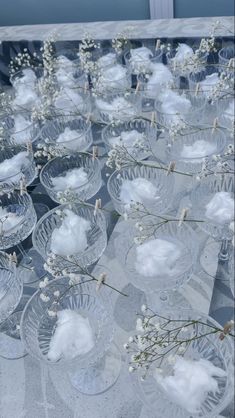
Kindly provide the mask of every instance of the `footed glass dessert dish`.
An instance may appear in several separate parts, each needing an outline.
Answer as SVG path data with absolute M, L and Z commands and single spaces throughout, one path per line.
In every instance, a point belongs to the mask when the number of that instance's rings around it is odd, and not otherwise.
M 87 276 L 82 276 L 80 282 L 75 285 L 69 284 L 69 279 L 65 277 L 51 281 L 44 289 L 36 292 L 26 305 L 21 320 L 21 338 L 28 353 L 39 360 L 45 362 L 50 366 L 61 368 L 61 372 L 68 373 L 71 384 L 79 391 L 88 395 L 98 394 L 105 391 L 116 382 L 120 371 L 120 354 L 112 345 L 113 331 L 112 307 L 109 296 L 104 288 L 97 294 L 95 283 Z M 67 321 L 61 323 L 62 318 Z

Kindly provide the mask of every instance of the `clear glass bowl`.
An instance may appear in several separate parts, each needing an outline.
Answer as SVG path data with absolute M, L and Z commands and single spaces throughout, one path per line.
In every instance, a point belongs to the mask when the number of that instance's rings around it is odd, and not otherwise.
M 80 153 L 74 153 L 71 155 L 57 157 L 49 161 L 43 168 L 40 173 L 40 179 L 41 183 L 45 188 L 51 199 L 58 203 L 62 203 L 61 199 L 63 199 L 63 203 L 71 200 L 76 201 L 86 201 L 96 194 L 100 188 L 102 183 L 101 174 L 101 167 L 98 159 L 94 159 L 90 154 Z M 87 181 L 82 185 L 75 187 L 71 187 L 67 186 L 66 188 L 59 190 L 53 186 L 53 178 L 63 178 L 69 170 L 83 168 L 87 176 Z M 67 197 L 64 192 L 69 189 L 69 193 Z
M 82 252 L 73 255 L 73 260 L 80 266 L 84 268 L 96 262 L 101 256 L 105 249 L 107 244 L 106 223 L 105 216 L 99 209 L 95 215 L 94 212 L 94 207 L 89 205 L 80 205 L 75 203 L 58 206 L 50 211 L 39 220 L 34 230 L 32 238 L 34 247 L 39 254 L 46 260 L 51 252 L 51 237 L 52 233 L 55 229 L 60 227 L 62 222 L 61 218 L 58 214 L 58 210 L 70 209 L 77 215 L 85 219 L 91 223 L 91 229 L 86 233 L 87 239 L 87 248 Z M 56 257 L 58 269 L 61 271 L 65 269 L 73 273 L 75 268 L 77 267 L 65 258 L 58 255 Z
M 179 227 L 177 222 L 169 222 L 158 228 L 156 226 L 162 219 L 150 218 L 143 218 L 142 224 L 146 225 L 140 234 L 133 224 L 127 223 L 125 231 L 116 242 L 115 249 L 116 255 L 122 264 L 123 268 L 132 284 L 148 294 L 159 292 L 162 297 L 162 301 L 167 299 L 167 291 L 176 290 L 189 281 L 197 266 L 199 248 L 197 236 L 193 229 L 184 223 Z M 137 257 L 136 250 L 139 245 L 135 243 L 136 237 L 143 236 L 147 231 L 148 237 L 143 243 L 156 239 L 159 239 L 167 241 L 172 244 L 176 245 L 180 252 L 180 257 L 176 260 L 172 270 L 167 271 L 163 274 L 159 274 L 156 270 L 156 276 L 143 276 L 136 268 Z M 146 260 L 146 265 L 148 264 L 148 260 Z
M 151 182 L 156 189 L 156 196 L 160 198 L 153 200 L 145 199 L 145 201 L 139 203 L 144 204 L 147 209 L 154 213 L 160 214 L 165 213 L 170 206 L 173 199 L 174 183 L 174 176 L 166 176 L 166 171 L 143 165 L 133 165 L 115 171 L 109 178 L 107 185 L 107 189 L 116 210 L 119 214 L 123 215 L 126 213 L 135 216 L 136 210 L 132 209 L 128 204 L 122 201 L 120 197 L 121 189 L 124 180 L 129 180 L 131 181 L 137 178 L 142 178 Z M 154 165 L 155 161 L 148 161 L 147 164 Z
M 16 264 L 10 261 L 9 254 L 4 252 L 0 251 L 0 324 L 7 319 L 10 315 L 15 309 L 19 302 L 22 294 L 23 288 L 23 284 L 19 278 L 16 267 Z
M 110 65 L 102 68 L 100 73 L 96 74 L 90 76 L 92 84 L 96 94 L 111 94 L 122 91 L 123 92 L 130 90 L 132 85 L 132 81 L 131 74 L 126 67 L 119 65 L 117 70 L 116 65 Z M 117 73 L 122 67 L 122 76 L 117 77 Z
M 208 53 L 206 52 L 194 52 L 193 56 L 191 58 L 190 56 L 179 62 L 180 61 L 175 61 L 175 57 L 177 52 L 177 48 L 172 50 L 173 51 L 167 52 L 166 56 L 167 64 L 172 72 L 176 77 L 185 76 L 186 76 L 191 72 L 195 70 L 195 66 L 198 69 L 205 67 L 205 66 L 207 62 Z
M 118 377 L 120 370 L 120 356 L 114 356 L 110 357 L 110 348 L 114 332 L 111 300 L 108 292 L 103 287 L 98 294 L 96 290 L 96 284 L 87 276 L 81 276 L 81 284 L 71 287 L 69 283 L 69 279 L 65 277 L 51 281 L 45 290 L 47 295 L 50 299 L 48 302 L 43 302 L 40 297 L 41 291 L 37 291 L 28 302 L 24 310 L 21 320 L 21 338 L 28 353 L 39 360 L 45 362 L 49 365 L 56 367 L 68 373 L 69 380 L 73 386 L 81 392 L 90 395 L 100 393 L 105 391 L 114 384 Z M 50 347 L 50 342 L 55 330 L 56 322 L 56 318 L 49 316 L 48 311 L 51 307 L 54 296 L 54 292 L 59 290 L 62 296 L 59 300 L 57 306 L 57 311 L 68 309 L 75 311 L 84 317 L 88 319 L 92 330 L 94 345 L 86 354 L 80 354 L 70 360 L 64 358 L 63 356 L 56 362 L 49 360 L 47 355 Z
M 132 380 L 136 393 L 148 410 L 160 417 L 169 418 L 194 418 L 198 417 L 205 418 L 214 418 L 229 405 L 233 398 L 233 382 L 234 378 L 233 369 L 234 371 L 233 360 L 234 356 L 233 351 L 233 341 L 227 337 L 221 342 L 218 333 L 208 335 L 208 336 L 196 339 L 191 343 L 183 356 L 189 360 L 197 360 L 204 359 L 213 363 L 213 365 L 220 368 L 226 372 L 226 376 L 222 377 L 215 377 L 218 384 L 218 389 L 215 394 L 209 393 L 202 404 L 199 412 L 195 414 L 188 411 L 174 402 L 163 388 L 157 382 L 153 376 L 153 367 L 159 367 L 159 363 L 152 363 L 152 370 L 148 372 L 147 378 L 143 381 L 137 371 L 132 374 Z M 164 317 L 174 320 L 173 325 L 174 329 L 177 325 L 182 326 L 181 320 L 197 320 L 201 322 L 194 325 L 191 332 L 195 331 L 198 336 L 203 335 L 208 332 L 208 326 L 212 326 L 222 330 L 221 326 L 209 316 L 190 310 L 177 309 L 177 311 L 165 312 Z M 172 375 L 172 366 L 167 360 L 168 356 L 176 354 L 174 348 L 170 353 L 166 355 L 165 359 L 161 365 L 164 374 L 168 375 Z M 192 337 L 189 330 L 185 336 Z M 159 322 L 167 322 L 159 318 Z M 169 346 L 164 351 L 170 350 Z
M 220 129 L 215 130 L 213 133 L 211 127 L 201 126 L 201 128 L 198 124 L 198 131 L 194 133 L 187 134 L 177 137 L 174 142 L 170 142 L 170 147 L 167 147 L 166 155 L 168 162 L 172 161 L 176 161 L 176 169 L 188 173 L 195 174 L 200 172 L 202 168 L 205 157 L 207 160 L 212 161 L 212 156 L 219 154 L 224 148 L 226 144 L 226 138 L 224 132 Z M 186 152 L 188 156 L 189 151 L 184 151 L 185 147 L 192 147 L 198 141 L 205 141 L 201 144 L 207 144 L 212 147 L 210 153 L 207 152 L 199 157 L 194 156 L 193 158 L 183 156 L 182 154 Z
M 18 244 L 29 236 L 34 228 L 37 220 L 36 214 L 31 197 L 26 193 L 21 194 L 17 191 L 13 191 L 0 195 L 0 208 L 6 212 L 5 214 L 1 214 L 0 223 L 1 230 L 0 239 L 0 249 L 6 249 L 14 246 Z M 12 220 L 14 215 L 18 217 L 15 222 L 7 224 L 7 219 Z
M 29 143 L 33 143 L 35 141 L 40 137 L 41 127 L 37 122 L 32 122 L 29 117 L 30 116 L 25 116 L 25 127 L 18 129 L 16 125 L 15 118 L 15 115 L 17 118 L 17 113 L 13 116 L 9 116 L 9 115 L 1 120 L 0 121 L 0 127 L 2 127 L 4 131 L 4 136 L 10 140 L 11 141 L 17 144 Z
M 91 126 L 90 122 L 81 117 L 74 118 L 68 117 L 61 117 L 53 120 L 45 124 L 45 125 L 42 129 L 40 137 L 42 141 L 50 145 L 58 148 L 63 154 L 67 154 L 75 151 L 80 152 L 87 151 L 90 147 L 93 141 Z M 59 136 L 65 132 L 65 129 L 77 132 L 77 136 L 71 140 L 61 142 L 57 142 Z
M 231 240 L 233 236 L 233 231 L 228 227 L 231 221 L 220 224 L 207 218 L 205 213 L 206 211 L 206 206 L 211 200 L 216 193 L 221 191 L 231 193 L 232 196 L 234 196 L 234 178 L 232 174 L 220 175 L 215 176 L 211 175 L 203 179 L 199 182 L 195 182 L 195 186 L 191 193 L 192 211 L 193 217 L 199 220 L 203 220 L 205 222 L 199 222 L 198 226 L 208 234 L 214 238 L 220 240 Z
M 10 82 L 15 89 L 16 87 L 16 90 L 19 85 L 23 85 L 27 87 L 34 88 L 35 88 L 39 79 L 44 76 L 44 69 L 41 67 L 36 67 L 30 68 L 32 67 L 26 68 L 28 67 L 24 68 L 20 69 L 22 70 L 17 71 L 10 76 Z M 27 78 L 26 74 L 27 74 L 28 69 L 29 70 L 34 73 L 34 79 Z
M 130 91 L 125 93 L 123 92 L 118 92 L 107 94 L 99 95 L 95 100 L 95 104 L 98 117 L 99 120 L 104 123 L 107 124 L 118 121 L 127 121 L 132 119 L 139 115 L 140 111 L 140 104 L 139 95 L 136 95 L 135 92 Z
M 131 55 L 130 51 L 127 51 L 124 55 L 124 60 L 127 67 L 132 74 L 137 75 L 141 73 L 146 73 L 151 65 L 152 64 L 158 63 L 162 62 L 162 58 L 163 52 L 160 48 L 154 51 L 153 56 L 149 57 L 149 59 L 148 60 L 144 60 L 140 55 L 139 59 L 135 59 L 134 63 L 132 62 Z
M 230 46 L 222 48 L 219 52 L 218 54 L 219 58 L 219 64 L 222 66 L 226 67 L 231 59 L 235 59 L 235 52 L 234 45 L 230 45 Z M 222 68 L 222 70 L 226 70 L 226 68 Z
M 90 111 L 91 106 L 90 99 L 90 92 L 87 90 L 86 83 L 81 86 L 72 87 L 64 86 L 59 86 L 55 78 L 55 87 L 54 87 L 57 92 L 49 109 L 52 118 L 59 118 L 63 117 L 78 118 L 82 116 L 86 116 Z
M 201 123 L 202 117 L 202 113 L 204 112 L 205 104 L 206 104 L 205 97 L 201 96 L 196 96 L 192 94 L 190 90 L 180 90 L 176 89 L 172 91 L 177 93 L 189 101 L 191 105 L 187 110 L 185 108 L 184 110 L 180 109 L 176 111 L 174 109 L 166 113 L 162 107 L 163 102 L 159 100 L 155 100 L 155 109 L 157 113 L 157 121 L 164 129 L 166 131 L 176 128 L 178 130 L 180 129 L 185 131 L 189 131 L 196 126 Z M 174 107 L 178 108 L 179 104 Z
M 37 175 L 36 166 L 34 161 L 34 157 L 33 150 L 25 145 L 18 145 L 14 143 L 5 142 L 1 148 L 0 159 L 0 164 L 7 160 L 14 158 L 19 154 L 22 153 L 22 160 L 19 156 L 19 162 L 18 159 L 14 168 L 12 167 L 10 176 L 8 170 L 2 173 L 0 168 L 0 190 L 4 192 L 5 191 L 20 187 L 20 182 L 23 178 L 25 185 L 30 185 Z
M 102 133 L 102 139 L 105 144 L 108 151 L 111 149 L 115 148 L 115 143 L 112 144 L 112 140 L 118 137 L 123 133 L 127 134 L 135 130 L 136 131 L 143 136 L 144 150 L 140 147 L 134 146 L 134 144 L 129 145 L 128 143 L 126 146 L 124 141 L 123 147 L 126 148 L 128 153 L 136 159 L 140 161 L 150 156 L 152 151 L 155 149 L 157 134 L 156 128 L 152 127 L 150 122 L 144 119 L 138 118 L 130 121 L 122 122 L 109 125 L 103 128 Z M 119 141 L 118 146 L 122 147 L 122 145 Z

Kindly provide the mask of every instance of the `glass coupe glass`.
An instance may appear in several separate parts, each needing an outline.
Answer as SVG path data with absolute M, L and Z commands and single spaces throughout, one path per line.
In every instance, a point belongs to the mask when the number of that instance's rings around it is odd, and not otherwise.
M 5 249 L 10 248 L 18 244 L 29 236 L 33 230 L 35 226 L 37 218 L 36 214 L 31 197 L 27 193 L 19 194 L 21 192 L 13 191 L 11 192 L 0 195 L 0 208 L 2 212 L 0 216 L 0 226 L 1 230 L 0 235 L 0 249 Z M 13 223 L 12 221 L 14 217 L 15 221 Z
M 72 287 L 69 283 L 69 279 L 65 277 L 51 281 L 46 288 L 46 293 L 49 298 L 49 302 L 43 302 L 40 297 L 41 291 L 37 291 L 28 302 L 24 310 L 21 320 L 21 338 L 28 353 L 39 360 L 47 363 L 47 365 L 57 367 L 68 373 L 71 384 L 80 392 L 91 395 L 100 393 L 105 391 L 116 382 L 120 371 L 120 356 L 118 352 L 113 349 L 111 345 L 114 332 L 112 314 L 112 306 L 109 294 L 102 287 L 101 292 L 97 293 L 95 283 L 87 276 L 81 276 L 81 283 Z M 71 360 L 65 359 L 63 355 L 57 362 L 50 361 L 47 356 L 50 346 L 50 341 L 55 331 L 56 323 L 56 317 L 49 316 L 48 311 L 51 307 L 52 303 L 55 299 L 53 295 L 58 289 L 61 295 L 57 302 L 57 311 L 68 309 L 75 311 L 89 320 L 93 335 L 94 345 L 86 354 L 80 354 Z
M 139 116 L 140 110 L 140 105 L 139 96 L 133 91 L 126 92 L 119 91 L 121 92 L 114 92 L 107 94 L 105 93 L 96 97 L 95 102 L 97 114 L 98 119 L 105 124 L 109 124 L 113 122 L 122 121 L 127 121 Z
M 105 249 L 107 244 L 106 223 L 105 217 L 102 211 L 98 210 L 96 214 L 94 212 L 94 207 L 88 204 L 80 205 L 76 203 L 71 203 L 58 206 L 50 211 L 39 220 L 34 230 L 32 237 L 33 245 L 37 252 L 45 259 L 47 259 L 51 252 L 51 236 L 54 230 L 60 227 L 62 223 L 61 217 L 57 212 L 69 209 L 77 215 L 90 222 L 92 227 L 86 232 L 87 242 L 87 247 L 81 252 L 73 255 L 73 264 L 65 257 L 57 255 L 56 257 L 58 270 L 61 271 L 65 269 L 70 272 L 73 272 L 79 266 L 84 269 L 86 267 L 96 262 L 101 256 Z M 69 257 L 72 254 L 68 254 Z
M 157 318 L 160 325 L 166 322 L 166 319 L 173 320 L 170 325 L 170 329 L 175 329 L 177 326 L 182 327 L 182 321 L 200 321 L 180 334 L 181 338 L 191 338 L 196 334 L 199 338 L 194 339 L 188 347 L 184 354 L 180 355 L 186 360 L 205 360 L 209 361 L 216 367 L 220 368 L 225 372 L 225 376 L 215 377 L 219 388 L 214 393 L 209 392 L 200 407 L 199 413 L 191 413 L 171 399 L 170 393 L 166 392 L 156 380 L 154 376 L 154 369 L 158 367 L 162 369 L 163 376 L 173 376 L 173 367 L 169 356 L 179 355 L 175 348 L 170 350 L 171 343 L 165 348 L 157 348 L 161 353 L 166 353 L 164 359 L 160 365 L 158 361 L 152 363 L 150 370 L 148 370 L 146 379 L 142 380 L 137 371 L 132 374 L 132 380 L 136 393 L 148 410 L 152 412 L 153 416 L 168 418 L 194 418 L 198 417 L 205 418 L 214 418 L 229 405 L 233 398 L 233 383 L 234 377 L 233 372 L 234 368 L 233 363 L 233 342 L 228 336 L 222 342 L 219 338 L 219 333 L 208 335 L 204 337 L 199 337 L 209 332 L 212 326 L 222 331 L 222 328 L 215 320 L 208 316 L 191 310 L 178 309 L 177 311 L 165 312 L 164 318 Z
M 33 151 L 30 146 L 22 145 L 17 145 L 13 143 L 4 142 L 4 143 L 1 149 L 0 158 L 0 164 L 5 162 L 5 160 L 9 160 L 14 158 L 12 164 L 12 168 L 10 174 L 8 169 L 1 174 L 1 167 L 0 170 L 0 191 L 6 191 L 11 190 L 15 188 L 20 188 L 20 183 L 23 179 L 26 186 L 32 183 L 35 178 L 37 174 Z M 21 163 L 20 162 L 20 157 L 16 156 L 22 156 Z M 14 168 L 14 161 L 16 160 L 15 164 Z
M 162 62 L 162 58 L 163 52 L 161 49 L 156 49 L 154 53 L 146 60 L 140 55 L 139 57 L 135 57 L 135 59 L 133 63 L 131 57 L 131 53 L 132 52 L 128 51 L 124 54 L 124 60 L 129 70 L 133 75 L 137 75 L 141 73 L 146 73 L 151 65 L 151 64 L 160 63 Z
M 58 203 L 64 203 L 71 200 L 76 201 L 86 201 L 96 194 L 100 188 L 102 183 L 101 174 L 101 167 L 98 159 L 94 159 L 90 154 L 80 153 L 74 153 L 71 155 L 57 157 L 49 161 L 43 168 L 40 173 L 40 179 L 41 183 L 45 188 L 52 200 Z M 87 176 L 87 181 L 82 185 L 75 187 L 70 187 L 69 185 L 64 189 L 59 190 L 53 186 L 53 178 L 59 178 L 63 179 L 64 177 L 69 170 L 83 168 Z M 66 197 L 66 191 L 70 191 L 69 192 Z
M 115 148 L 115 146 L 122 147 L 122 145 L 133 158 L 138 160 L 142 160 L 150 156 L 152 152 L 155 148 L 157 136 L 157 132 L 155 128 L 151 126 L 151 123 L 144 119 L 138 118 L 130 121 L 111 124 L 103 128 L 102 133 L 102 139 L 106 146 L 108 150 Z M 127 144 L 125 144 L 125 141 L 115 140 L 118 136 L 119 139 L 122 133 L 127 134 L 133 131 L 137 131 L 137 133 L 142 135 L 143 138 L 139 142 L 143 141 L 144 148 L 143 146 L 134 143 L 134 141 L 129 145 L 127 140 Z
M 231 174 L 221 174 L 216 176 L 212 175 L 207 177 L 203 179 L 199 182 L 195 182 L 195 186 L 191 194 L 192 209 L 191 212 L 193 215 L 191 216 L 204 222 L 198 222 L 198 226 L 208 234 L 217 240 L 222 240 L 221 250 L 219 255 L 219 259 L 223 260 L 227 260 L 229 257 L 228 249 L 229 245 L 229 241 L 231 241 L 233 237 L 233 232 L 229 226 L 232 221 L 226 221 L 226 220 L 222 223 L 217 222 L 216 220 L 208 219 L 206 216 L 206 207 L 218 191 L 219 192 L 226 192 L 230 193 L 234 200 L 234 176 Z
M 158 169 L 150 166 L 156 164 L 154 161 L 147 161 L 145 165 L 134 165 L 117 170 L 110 176 L 107 185 L 108 192 L 112 200 L 114 206 L 117 212 L 122 215 L 126 213 L 135 216 L 136 209 L 131 209 L 130 205 L 121 200 L 120 195 L 123 182 L 125 180 L 133 181 L 137 178 L 142 178 L 152 183 L 152 184 L 156 189 L 156 199 L 143 199 L 143 202 L 139 202 L 143 204 L 151 213 L 160 214 L 165 213 L 170 206 L 173 199 L 174 185 L 174 176 L 166 176 L 166 171 Z M 138 202 L 129 202 L 134 204 Z
M 0 251 L 0 324 L 4 322 L 11 314 L 15 309 L 19 302 L 22 294 L 23 288 L 23 284 L 20 279 L 18 275 L 15 263 L 10 260 L 9 254 L 4 252 Z
M 67 154 L 75 151 L 80 152 L 87 151 L 90 147 L 93 141 L 91 127 L 91 123 L 80 116 L 75 119 L 70 117 L 61 117 L 47 123 L 43 128 L 41 132 L 41 140 L 49 145 L 57 147 L 62 153 Z M 67 132 L 73 131 L 77 133 L 77 136 L 73 139 L 61 142 L 57 141 L 60 135 L 65 133 L 67 129 Z
M 149 300 L 153 300 L 160 295 L 160 301 L 167 301 L 168 297 L 168 292 L 177 290 L 188 281 L 189 281 L 196 269 L 198 261 L 198 256 L 199 248 L 197 236 L 193 229 L 184 223 L 179 227 L 177 222 L 169 222 L 157 227 L 157 222 L 161 222 L 161 218 L 148 217 L 142 221 L 143 230 L 140 234 L 134 225 L 128 222 L 125 231 L 116 242 L 116 254 L 121 262 L 125 272 L 126 272 L 130 281 L 134 286 L 151 296 Z M 138 269 L 136 265 L 137 259 L 137 248 L 141 245 L 156 239 L 163 240 L 175 245 L 180 252 L 179 256 L 171 267 L 163 273 L 156 267 L 156 274 L 153 276 L 144 276 Z M 138 238 L 144 235 L 147 236 L 145 240 L 138 244 Z M 152 260 L 146 259 L 145 262 L 146 268 Z M 159 266 L 162 268 L 162 264 Z

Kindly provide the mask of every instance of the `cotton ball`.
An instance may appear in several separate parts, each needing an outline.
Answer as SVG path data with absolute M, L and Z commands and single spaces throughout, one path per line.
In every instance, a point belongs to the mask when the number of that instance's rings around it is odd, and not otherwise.
M 34 107 L 39 103 L 39 99 L 35 91 L 29 86 L 23 85 L 19 85 L 16 91 L 14 100 L 13 101 L 13 107 L 16 108 L 27 109 L 31 110 Z
M 81 168 L 75 168 L 68 171 L 64 175 L 52 178 L 51 180 L 53 185 L 54 190 L 59 191 L 63 191 L 69 188 L 74 189 L 79 187 L 83 185 L 88 182 L 88 177 L 86 172 L 83 167 L 79 167 Z
M 204 94 L 209 98 L 213 90 L 220 81 L 218 74 L 219 73 L 213 73 L 213 74 L 206 76 L 205 80 L 201 81 L 200 84 L 201 89 Z
M 178 63 L 182 62 L 188 58 L 190 58 L 193 54 L 193 49 L 186 44 L 182 43 L 180 43 L 177 48 L 177 51 L 173 60 Z
M 15 213 L 8 212 L 8 210 L 7 209 L 0 206 L 0 229 L 5 235 L 19 224 L 23 218 L 22 216 L 19 216 Z
M 157 190 L 155 186 L 149 181 L 143 178 L 139 177 L 132 180 L 123 180 L 122 184 L 120 188 L 120 198 L 123 203 L 128 204 L 135 202 L 144 203 L 146 199 L 147 200 L 154 200 L 159 198 L 157 195 Z
M 108 114 L 110 121 L 114 118 L 119 120 L 123 120 L 130 119 L 136 114 L 135 110 L 132 104 L 123 97 L 115 97 L 111 103 L 109 103 L 101 99 L 96 99 L 96 104 L 97 108 L 103 112 Z
M 57 319 L 55 331 L 51 339 L 49 349 L 47 356 L 49 360 L 55 362 L 62 358 L 66 360 L 70 360 L 74 358 L 79 355 L 83 355 L 90 351 L 94 346 L 94 339 L 92 329 L 88 318 L 85 318 L 75 311 L 70 309 L 66 309 L 57 312 Z
M 104 55 L 97 60 L 97 64 L 99 68 L 104 68 L 115 64 L 117 59 L 116 58 L 116 54 L 114 53 L 109 53 Z
M 51 236 L 51 241 L 50 248 L 52 252 L 58 255 L 64 256 L 77 254 L 83 252 L 87 247 L 87 233 L 91 228 L 91 223 L 85 219 L 77 215 L 69 209 L 65 209 L 63 212 L 65 216 L 62 221 L 60 227 L 54 229 Z
M 217 192 L 206 206 L 206 211 L 205 213 L 207 218 L 219 224 L 224 224 L 230 222 L 234 219 L 234 200 L 229 192 L 225 192 L 221 191 L 223 192 Z
M 141 72 L 142 71 L 147 71 L 151 63 L 150 59 L 153 55 L 152 51 L 146 47 L 139 47 L 141 48 L 131 49 L 130 52 L 130 57 L 129 61 L 132 72 L 133 71 Z
M 176 272 L 175 265 L 180 256 L 181 252 L 175 243 L 160 239 L 155 239 L 146 242 L 136 247 L 136 257 L 135 268 L 138 273 L 146 277 L 154 277 L 164 275 L 173 276 Z
M 63 144 L 65 148 L 76 151 L 82 148 L 86 142 L 86 138 L 84 134 L 80 131 L 74 130 L 72 130 L 68 127 L 66 127 L 64 131 L 57 137 L 56 142 L 59 144 Z
M 18 144 L 23 144 L 29 142 L 30 139 L 29 134 L 28 128 L 32 125 L 32 122 L 28 120 L 26 120 L 23 116 L 19 114 L 14 117 L 14 132 L 12 135 L 13 140 Z
M 118 64 L 104 69 L 103 68 L 103 72 L 98 81 L 98 87 L 101 88 L 107 87 L 110 89 L 121 88 L 123 89 L 128 88 L 129 84 L 127 77 L 127 72 L 125 68 Z
M 129 150 L 133 150 L 134 146 L 134 144 L 138 142 L 142 143 L 144 140 L 144 134 L 139 132 L 135 130 L 130 130 L 132 131 L 122 131 L 120 135 L 120 136 L 109 138 L 108 141 L 112 147 L 119 146 L 123 146 Z
M 60 91 L 58 95 L 55 100 L 54 104 L 57 109 L 61 109 L 67 111 L 82 110 L 84 106 L 84 102 L 82 97 L 77 93 L 68 87 L 67 86 L 60 90 Z
M 8 177 L 11 176 L 11 180 L 17 180 L 18 176 L 20 178 L 22 173 L 18 173 L 22 170 L 23 167 L 28 165 L 27 151 L 22 151 L 12 157 L 8 159 L 6 159 L 1 163 L 0 164 L 0 179 L 3 179 Z M 15 178 L 12 176 L 16 175 L 16 177 Z
M 151 64 L 151 69 L 152 73 L 149 78 L 146 85 L 146 92 L 150 97 L 154 95 L 155 96 L 157 96 L 162 91 L 164 86 L 168 84 L 173 84 L 173 77 L 170 71 L 164 64 L 160 63 L 155 63 L 157 64 Z
M 33 70 L 29 68 L 27 69 L 23 69 L 22 72 L 23 76 L 21 77 L 16 78 L 12 83 L 13 87 L 17 90 L 20 87 L 25 88 L 25 86 L 26 84 L 32 88 L 33 89 L 34 89 L 37 79 L 37 78 Z
M 182 150 L 181 153 L 181 157 L 190 159 L 191 164 L 192 163 L 197 163 L 200 158 L 200 157 L 204 157 L 210 155 L 212 155 L 216 150 L 216 145 L 212 143 L 210 143 L 204 140 L 197 140 L 191 145 L 184 145 Z M 196 161 L 192 160 L 194 159 L 198 159 Z
M 176 356 L 176 360 L 173 369 L 173 375 L 167 376 L 157 373 L 154 376 L 156 380 L 162 387 L 171 400 L 192 414 L 196 414 L 200 412 L 202 405 L 209 393 L 215 394 L 219 390 L 218 383 L 215 377 L 226 377 L 226 372 L 222 369 L 214 366 L 212 362 L 205 359 L 201 359 L 197 361 L 193 360 L 189 360 L 182 357 Z

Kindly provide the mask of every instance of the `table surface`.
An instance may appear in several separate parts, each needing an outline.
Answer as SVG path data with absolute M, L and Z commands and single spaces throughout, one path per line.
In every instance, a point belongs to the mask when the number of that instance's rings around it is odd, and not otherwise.
M 115 385 L 106 392 L 97 396 L 86 396 L 79 393 L 71 386 L 66 374 L 61 373 L 56 368 L 50 367 L 33 359 L 28 355 L 18 360 L 6 360 L 0 357 L 0 418 L 158 418 L 165 418 L 151 415 L 142 405 L 132 387 L 125 355 L 122 345 L 126 342 L 130 333 L 135 327 L 136 313 L 145 300 L 145 295 L 130 283 L 117 254 L 117 248 L 126 227 L 125 221 L 121 220 L 114 224 L 114 219 L 109 219 L 109 231 L 112 231 L 109 238 L 108 245 L 103 255 L 94 269 L 94 273 L 100 270 L 100 266 L 104 266 L 104 270 L 108 273 L 108 281 L 116 287 L 123 290 L 129 295 L 126 299 L 115 292 L 112 293 L 115 325 L 116 330 L 114 339 L 121 351 L 122 363 L 120 375 Z M 234 302 L 230 289 L 226 263 L 217 265 L 219 245 L 195 226 L 197 230 L 201 249 L 197 272 L 188 283 L 179 292 L 181 304 L 210 314 L 223 324 L 231 318 Z M 34 189 L 32 196 L 34 201 L 41 201 L 53 208 L 54 204 L 48 197 L 40 185 Z M 96 196 L 101 197 L 107 208 L 113 209 L 105 186 L 107 179 L 105 172 L 107 168 L 103 167 L 103 186 Z M 174 210 L 187 203 L 188 195 L 179 193 L 174 202 Z M 94 132 L 94 143 L 101 146 L 101 125 L 93 126 Z M 222 415 L 228 418 L 233 418 L 232 406 Z M 180 191 L 180 180 L 176 184 Z

